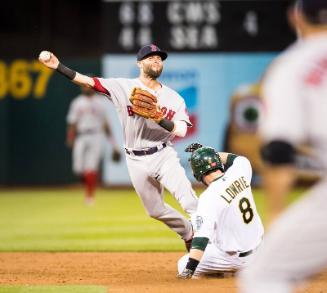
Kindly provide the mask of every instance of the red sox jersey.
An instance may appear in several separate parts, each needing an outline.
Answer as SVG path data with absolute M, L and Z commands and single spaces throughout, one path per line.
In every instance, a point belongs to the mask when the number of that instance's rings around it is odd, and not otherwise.
M 181 120 L 186 122 L 190 126 L 191 126 L 184 99 L 175 91 L 164 85 L 162 85 L 160 89 L 155 91 L 145 86 L 139 79 L 113 78 L 106 79 L 100 78 L 94 78 L 95 84 L 94 89 L 103 93 L 107 94 L 109 98 L 113 103 L 117 111 L 124 134 L 125 147 L 132 149 L 140 149 L 157 146 L 159 141 L 162 143 L 171 141 L 174 136 L 172 133 L 166 130 L 150 119 L 145 119 L 133 113 L 131 107 L 129 97 L 134 87 L 139 87 L 150 92 L 158 98 L 158 105 L 160 106 L 165 118 L 174 121 Z
M 326 198 L 327 188 L 326 174 L 327 164 L 327 133 L 326 129 L 327 111 L 327 33 L 319 33 L 319 35 L 310 35 L 294 44 L 275 60 L 267 72 L 263 82 L 263 95 L 265 106 L 260 128 L 261 135 L 266 143 L 275 140 L 285 141 L 295 146 L 302 143 L 310 145 L 313 150 L 312 154 L 316 156 L 325 172 L 325 177 L 320 181 L 305 195 L 282 214 L 271 226 L 264 248 L 259 252 L 251 266 L 240 275 L 240 283 L 243 287 L 241 292 L 257 293 L 265 292 L 269 293 L 276 292 L 284 293 L 293 292 L 295 287 L 325 268 L 327 263 L 327 255 L 325 249 L 327 242 L 326 232 L 327 228 Z
M 326 35 L 321 35 L 313 37 L 304 40 L 300 40 L 292 46 L 279 57 L 274 62 L 266 74 L 263 84 L 264 110 L 260 127 L 260 131 L 264 141 L 279 140 L 286 141 L 293 145 L 297 145 L 303 143 L 309 144 L 313 147 L 318 158 L 325 170 L 327 167 L 327 133 L 326 129 L 327 113 L 327 48 Z
M 77 132 L 81 133 L 90 131 L 97 132 L 103 132 L 104 126 L 108 122 L 106 110 L 103 106 L 103 97 L 96 95 L 90 98 L 84 95 L 80 95 L 71 102 L 69 110 L 67 117 L 67 123 L 72 124 L 76 124 Z
M 249 161 L 245 157 L 237 156 L 234 160 L 232 164 L 223 175 L 210 184 L 200 197 L 194 223 L 195 233 L 194 237 L 203 237 L 207 238 L 222 251 L 229 252 L 245 252 L 256 248 L 262 240 L 264 229 L 260 218 L 257 212 L 250 185 L 252 174 L 252 169 Z

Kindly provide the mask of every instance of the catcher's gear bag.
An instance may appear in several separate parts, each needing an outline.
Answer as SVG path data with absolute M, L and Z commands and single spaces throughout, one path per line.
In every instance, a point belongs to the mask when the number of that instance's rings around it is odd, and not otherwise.
M 121 155 L 120 151 L 119 151 L 115 149 L 112 151 L 111 158 L 113 162 L 120 162 L 121 160 Z
M 129 98 L 132 105 L 132 111 L 136 114 L 147 119 L 150 119 L 158 123 L 163 119 L 163 115 L 160 108 L 157 104 L 157 97 L 153 95 L 149 92 L 143 89 L 139 88 L 134 88 Z

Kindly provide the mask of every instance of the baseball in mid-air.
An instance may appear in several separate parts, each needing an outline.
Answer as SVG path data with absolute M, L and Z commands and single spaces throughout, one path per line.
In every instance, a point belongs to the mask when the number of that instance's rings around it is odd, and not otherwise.
M 42 61 L 49 61 L 51 57 L 51 53 L 48 51 L 42 51 L 39 55 L 39 59 Z

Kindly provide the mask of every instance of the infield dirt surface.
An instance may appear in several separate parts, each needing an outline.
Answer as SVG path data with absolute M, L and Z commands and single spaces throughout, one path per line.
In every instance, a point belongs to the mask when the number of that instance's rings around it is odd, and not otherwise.
M 50 285 L 102 285 L 107 287 L 109 293 L 136 292 L 166 293 L 189 292 L 187 293 L 212 292 L 218 293 L 227 292 L 236 293 L 235 278 L 190 280 L 186 281 L 176 279 L 176 261 L 184 254 L 180 252 L 148 253 L 105 253 L 0 253 L 0 285 Z M 309 287 L 301 292 L 309 292 L 320 293 L 327 292 L 327 273 L 326 271 L 309 284 Z

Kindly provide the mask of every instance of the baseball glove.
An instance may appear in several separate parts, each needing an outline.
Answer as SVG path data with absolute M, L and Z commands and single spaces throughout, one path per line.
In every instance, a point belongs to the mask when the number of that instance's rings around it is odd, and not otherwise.
M 147 119 L 150 119 L 158 123 L 163 119 L 163 115 L 160 108 L 157 104 L 157 97 L 153 95 L 149 92 L 140 88 L 134 88 L 129 99 L 132 105 L 132 111 L 136 114 Z
M 119 150 L 114 149 L 112 152 L 111 157 L 112 161 L 117 163 L 121 161 L 121 154 Z

